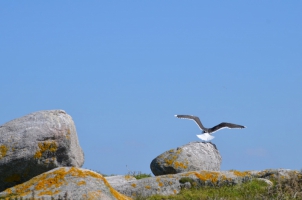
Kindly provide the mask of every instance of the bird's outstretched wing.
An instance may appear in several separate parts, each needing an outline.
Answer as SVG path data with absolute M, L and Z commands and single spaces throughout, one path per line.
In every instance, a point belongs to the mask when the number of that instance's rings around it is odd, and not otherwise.
M 176 115 L 174 116 L 181 119 L 185 119 L 194 120 L 196 122 L 200 129 L 205 131 L 206 129 L 202 124 L 199 118 L 195 116 L 189 115 Z
M 234 128 L 239 128 L 241 129 L 246 127 L 244 126 L 230 123 L 223 122 L 209 129 L 209 132 L 212 133 L 220 129 L 225 128 L 231 128 L 229 129 Z

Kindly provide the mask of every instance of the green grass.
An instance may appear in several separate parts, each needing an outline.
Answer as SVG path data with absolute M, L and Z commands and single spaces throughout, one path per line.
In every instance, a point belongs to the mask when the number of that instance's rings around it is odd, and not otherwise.
M 129 175 L 135 177 L 137 180 L 140 179 L 151 177 L 151 174 L 141 173 L 139 170 L 138 172 L 134 171 L 129 171 L 127 175 Z
M 245 199 L 243 200 L 254 199 L 252 200 L 258 199 L 262 199 L 262 194 L 267 191 L 267 184 L 262 181 L 253 180 L 253 181 L 239 185 L 233 186 L 211 187 L 209 186 L 205 187 L 188 189 L 184 189 L 177 195 L 164 196 L 160 195 L 155 195 L 145 199 L 152 200 L 166 200 L 170 199 L 181 200 L 207 200 L 214 199 L 220 200 L 224 199 L 233 200 Z
M 161 195 L 154 195 L 150 197 L 145 198 L 141 197 L 136 198 L 136 200 L 259 200 L 293 200 L 302 199 L 302 169 L 300 173 L 294 173 L 290 174 L 290 178 L 269 178 L 274 184 L 272 187 L 263 181 L 255 180 L 241 184 L 232 186 L 207 186 L 196 188 L 186 189 L 182 189 L 180 193 L 176 195 L 165 196 Z M 139 179 L 151 177 L 151 174 L 147 174 L 139 172 L 133 171 L 129 171 L 127 175 L 133 176 L 137 179 Z M 187 177 L 183 177 L 185 178 L 180 179 L 180 183 L 190 182 L 192 186 L 195 185 L 194 180 Z M 99 171 L 96 172 L 101 174 Z

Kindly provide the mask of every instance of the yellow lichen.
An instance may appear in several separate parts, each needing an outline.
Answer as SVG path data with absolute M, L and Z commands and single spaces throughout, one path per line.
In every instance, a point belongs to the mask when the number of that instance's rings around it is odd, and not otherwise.
M 193 174 L 198 178 L 203 181 L 209 181 L 213 183 L 216 183 L 218 181 L 220 173 L 218 172 L 210 172 L 204 171 L 200 173 L 194 172 L 190 172 L 186 174 L 189 175 Z
M 9 194 L 13 193 L 12 192 L 12 190 L 10 188 L 5 191 Z
M 70 129 L 67 129 L 66 138 L 69 139 L 70 139 L 70 135 L 71 133 Z
M 88 192 L 88 198 L 86 199 L 91 200 L 95 200 L 100 199 L 101 193 L 101 191 L 99 190 L 95 191 L 92 191 Z
M 125 180 L 128 180 L 132 178 L 132 176 L 130 175 L 125 175 Z
M 134 183 L 130 185 L 135 188 L 136 186 L 136 184 Z
M 51 187 L 53 187 L 57 188 L 66 183 L 65 178 L 66 173 L 64 167 L 53 172 L 53 174 L 54 176 L 47 177 L 43 177 L 43 179 L 38 182 L 35 187 L 35 190 L 45 190 Z
M 177 191 L 175 189 L 173 190 L 174 194 L 177 194 Z
M 164 159 L 164 161 L 167 165 L 171 165 L 170 166 L 174 164 L 174 167 L 178 168 L 182 168 L 186 169 L 187 167 L 187 162 L 186 160 L 186 164 L 176 161 L 176 160 L 178 157 L 178 156 L 182 151 L 182 149 L 180 148 L 175 151 L 177 152 L 175 152 L 174 149 L 172 149 L 167 152 L 171 153 L 175 153 L 173 155 L 172 154 L 168 155 L 168 157 Z
M 167 165 L 172 165 L 173 161 L 174 160 L 165 159 L 165 163 L 169 164 Z
M 232 171 L 234 175 L 241 177 L 250 176 L 251 175 L 250 171 L 246 171 L 242 172 L 235 170 L 230 170 Z
M 53 192 L 49 190 L 44 190 L 46 191 L 43 191 L 38 194 L 39 196 L 46 195 L 50 195 L 51 196 L 56 194 L 60 192 L 61 191 L 57 190 Z
M 83 185 L 87 184 L 86 183 L 86 181 L 81 181 L 77 183 L 78 186 Z
M 176 153 L 179 154 L 183 151 L 182 150 L 180 147 L 179 150 L 178 148 Z
M 174 164 L 175 168 L 181 168 L 186 169 L 187 168 L 188 162 L 184 163 L 175 161 Z
M 147 189 L 151 189 L 151 186 L 148 185 L 144 187 Z
M 44 152 L 53 152 L 57 151 L 57 145 L 55 141 L 44 141 L 46 142 L 42 142 L 38 143 L 39 148 L 36 152 L 34 156 L 34 158 L 39 159 L 37 158 L 41 158 Z
M 161 182 L 158 183 L 159 187 L 162 187 L 164 184 Z
M 0 148 L 0 159 L 6 156 L 8 148 L 4 145 L 1 145 Z

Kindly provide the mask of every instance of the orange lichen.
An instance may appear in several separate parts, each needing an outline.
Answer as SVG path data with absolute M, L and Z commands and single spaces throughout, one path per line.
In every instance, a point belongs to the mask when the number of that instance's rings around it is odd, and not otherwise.
M 159 187 L 162 187 L 164 184 L 161 182 L 158 183 Z
M 168 157 L 164 159 L 164 162 L 169 165 L 170 165 L 170 166 L 174 164 L 174 167 L 179 168 L 187 168 L 187 162 L 186 160 L 186 164 L 185 164 L 181 162 L 176 161 L 176 160 L 178 157 L 178 156 L 182 151 L 183 150 L 179 148 L 180 149 L 177 149 L 175 153 L 174 149 L 169 150 L 168 152 L 170 153 L 174 153 L 173 155 L 171 154 L 167 156 Z
M 45 190 L 51 187 L 53 187 L 57 188 L 64 184 L 66 184 L 65 177 L 66 173 L 64 167 L 53 172 L 51 173 L 55 176 L 50 176 L 44 177 L 41 179 L 39 181 L 36 185 L 35 188 L 35 190 Z M 43 173 L 42 175 L 44 175 Z
M 177 194 L 177 191 L 175 189 L 173 190 L 174 194 Z
M 86 183 L 86 181 L 81 181 L 77 183 L 78 186 L 83 185 L 87 184 Z
M 92 191 L 88 192 L 88 198 L 86 199 L 90 200 L 93 200 L 100 199 L 101 195 L 101 191 L 99 190 L 95 191 Z
M 165 163 L 169 164 L 167 165 L 172 165 L 173 161 L 174 160 L 167 159 L 163 160 L 165 161 Z
M 194 172 L 190 172 L 186 174 L 189 175 L 193 174 L 198 178 L 203 181 L 209 181 L 213 183 L 216 183 L 219 179 L 219 177 L 220 173 L 218 172 L 210 172 L 204 171 L 200 173 Z
M 12 192 L 12 190 L 10 188 L 5 191 L 9 194 L 13 193 Z
M 57 151 L 57 145 L 55 141 L 44 141 L 46 142 L 42 142 L 38 143 L 39 148 L 36 152 L 34 156 L 34 158 L 39 159 L 37 158 L 41 158 L 44 152 L 53 152 Z
M 125 175 L 125 180 L 128 180 L 132 178 L 132 176 L 130 175 Z
M 67 129 L 67 132 L 65 137 L 68 139 L 70 139 L 71 132 L 70 129 Z
M 21 176 L 17 174 L 14 174 L 10 176 L 5 178 L 5 181 L 8 182 L 19 182 L 21 178 Z
M 181 168 L 186 169 L 187 168 L 188 162 L 184 163 L 175 161 L 174 164 L 175 168 Z
M 151 189 L 151 186 L 148 185 L 144 187 L 147 189 Z
M 45 190 L 47 191 L 43 191 L 38 194 L 39 196 L 46 195 L 50 195 L 51 196 L 56 194 L 60 192 L 61 191 L 57 190 L 53 192 L 49 190 Z
M 182 150 L 180 147 L 179 150 L 178 148 L 176 153 L 179 154 L 183 151 Z
M 6 156 L 8 148 L 4 145 L 1 145 L 0 148 L 0 159 Z
M 232 171 L 234 175 L 241 177 L 250 176 L 251 175 L 250 171 L 246 171 L 242 172 L 235 170 L 230 170 Z
M 126 196 L 121 194 L 111 187 L 111 186 L 104 177 L 100 175 L 106 186 L 109 187 L 110 191 L 114 196 L 116 198 L 119 200 L 130 200 L 132 199 Z
M 167 165 L 172 165 L 174 162 L 178 157 L 175 155 L 171 156 L 169 156 L 169 158 L 164 159 L 165 163 L 169 164 Z
M 130 185 L 135 188 L 136 186 L 136 184 L 134 183 Z

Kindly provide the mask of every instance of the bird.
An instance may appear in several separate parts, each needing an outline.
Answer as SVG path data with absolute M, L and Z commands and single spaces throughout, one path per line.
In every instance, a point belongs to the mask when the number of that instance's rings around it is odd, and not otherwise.
M 238 128 L 243 129 L 241 128 L 246 128 L 246 126 L 239 125 L 225 122 L 223 122 L 211 128 L 205 128 L 201 122 L 199 118 L 199 117 L 191 115 L 176 115 L 174 116 L 181 119 L 185 119 L 194 120 L 201 130 L 203 130 L 202 134 L 196 136 L 202 140 L 206 141 L 206 142 L 211 140 L 215 137 L 210 134 L 212 134 L 217 131 L 224 128 L 230 128 L 230 129 L 234 128 Z

